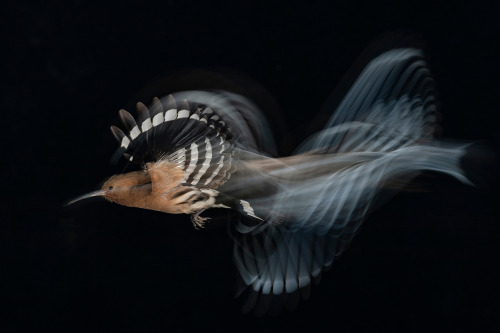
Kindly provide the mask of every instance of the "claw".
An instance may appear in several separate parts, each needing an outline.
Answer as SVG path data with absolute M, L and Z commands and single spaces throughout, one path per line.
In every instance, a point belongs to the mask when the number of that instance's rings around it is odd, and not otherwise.
M 203 210 L 200 210 L 194 214 L 191 215 L 191 220 L 193 224 L 194 228 L 198 230 L 203 228 L 205 224 L 206 221 L 210 219 L 209 217 L 204 217 L 200 216 L 201 213 L 205 211 L 205 209 L 201 209 Z

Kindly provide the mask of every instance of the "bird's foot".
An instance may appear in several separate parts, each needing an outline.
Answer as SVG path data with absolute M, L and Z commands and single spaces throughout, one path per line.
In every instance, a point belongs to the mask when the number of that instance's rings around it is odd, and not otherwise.
M 203 217 L 199 215 L 206 209 L 203 209 L 191 215 L 191 220 L 195 229 L 200 229 L 204 227 L 206 221 L 210 219 L 209 217 Z

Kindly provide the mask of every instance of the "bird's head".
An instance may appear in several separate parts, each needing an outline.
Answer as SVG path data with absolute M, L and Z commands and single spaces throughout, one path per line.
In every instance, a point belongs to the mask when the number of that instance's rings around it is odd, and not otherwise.
M 151 192 L 151 179 L 147 171 L 136 171 L 128 173 L 113 175 L 105 181 L 100 190 L 82 195 L 74 199 L 66 204 L 69 205 L 81 200 L 88 198 L 99 196 L 103 197 L 108 200 L 126 206 L 136 206 L 144 199 L 147 194 Z

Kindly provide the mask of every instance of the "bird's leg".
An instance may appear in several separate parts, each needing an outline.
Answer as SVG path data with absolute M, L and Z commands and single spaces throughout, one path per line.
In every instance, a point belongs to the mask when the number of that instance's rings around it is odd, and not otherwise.
M 200 229 L 204 227 L 206 221 L 210 219 L 209 217 L 201 217 L 200 214 L 206 210 L 206 208 L 204 209 L 198 210 L 196 213 L 191 215 L 191 220 L 195 229 Z

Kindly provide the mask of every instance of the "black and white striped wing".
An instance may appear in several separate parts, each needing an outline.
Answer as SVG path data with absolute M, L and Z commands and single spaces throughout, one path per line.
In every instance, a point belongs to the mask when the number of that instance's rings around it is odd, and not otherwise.
M 201 187 L 216 188 L 228 180 L 235 168 L 234 151 L 232 147 L 232 135 L 231 131 L 211 107 L 198 104 L 190 105 L 189 101 L 184 100 L 178 105 L 173 96 L 169 95 L 161 100 L 156 97 L 149 109 L 142 103 L 137 104 L 138 117 L 134 119 L 127 111 L 121 109 L 119 114 L 125 128 L 125 132 L 114 126 L 111 127 L 113 134 L 120 144 L 119 153 L 130 161 L 143 165 L 149 162 L 158 162 L 165 161 L 178 164 L 185 172 L 183 184 Z

